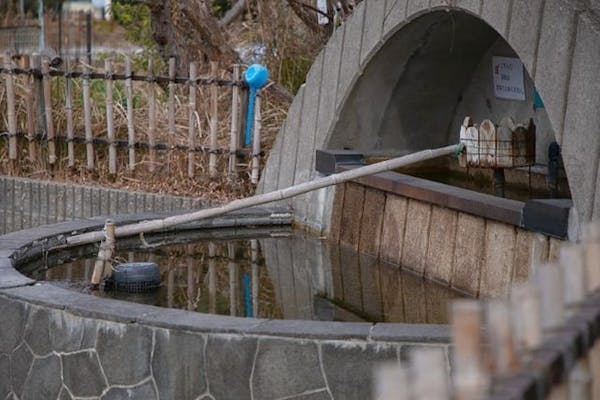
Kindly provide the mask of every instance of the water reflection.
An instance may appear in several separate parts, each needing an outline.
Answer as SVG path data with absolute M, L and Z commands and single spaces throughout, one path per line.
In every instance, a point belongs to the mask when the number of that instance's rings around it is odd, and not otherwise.
M 333 245 L 327 241 L 296 233 L 290 237 L 244 240 L 201 242 L 165 246 L 148 250 L 140 250 L 118 253 L 119 261 L 151 261 L 159 264 L 163 285 L 153 293 L 131 294 L 108 291 L 92 291 L 94 295 L 111 297 L 172 308 L 182 308 L 194 311 L 249 317 L 348 321 L 375 321 L 421 323 L 448 323 L 447 302 L 461 295 L 446 287 L 423 279 L 389 264 L 382 263 L 370 256 L 357 254 L 350 248 Z M 80 259 L 73 262 L 34 272 L 32 276 L 37 279 L 45 279 L 74 289 L 87 290 L 93 267 L 93 259 Z

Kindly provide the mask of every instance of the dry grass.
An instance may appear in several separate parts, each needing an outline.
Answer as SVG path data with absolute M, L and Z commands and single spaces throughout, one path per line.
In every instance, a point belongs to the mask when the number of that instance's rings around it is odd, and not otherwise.
M 90 172 L 85 169 L 85 144 L 75 144 L 76 166 L 68 169 L 66 143 L 62 141 L 57 142 L 58 161 L 52 172 L 47 162 L 47 144 L 42 142 L 38 147 L 39 154 L 35 162 L 29 162 L 26 139 L 19 140 L 19 158 L 13 173 L 20 176 L 67 181 L 76 183 L 95 184 L 126 189 L 200 197 L 209 199 L 226 200 L 252 195 L 255 189 L 249 181 L 250 170 L 243 166 L 235 177 L 226 175 L 231 121 L 232 88 L 222 87 L 218 89 L 219 97 L 218 128 L 218 147 L 226 151 L 218 156 L 218 178 L 208 178 L 208 153 L 195 153 L 196 178 L 187 178 L 187 155 L 185 151 L 158 151 L 157 162 L 151 173 L 149 151 L 136 149 L 136 167 L 134 173 L 127 170 L 127 148 L 118 148 L 118 173 L 114 177 L 107 173 L 107 146 L 95 145 L 96 170 Z M 189 85 L 176 85 L 175 96 L 175 132 L 172 136 L 168 134 L 167 117 L 168 92 L 158 85 L 145 82 L 134 82 L 134 124 L 137 140 L 148 143 L 148 94 L 153 90 L 156 98 L 156 143 L 167 143 L 173 145 L 188 145 L 189 108 L 188 103 Z M 265 154 L 269 151 L 287 111 L 287 105 L 278 104 L 265 93 L 262 104 L 262 141 Z M 91 85 L 91 100 L 92 128 L 94 137 L 106 138 L 107 132 L 104 81 L 94 80 Z M 196 146 L 209 146 L 210 96 L 210 87 L 198 87 L 197 92 L 198 104 L 195 117 L 196 133 Z M 65 78 L 52 78 L 53 120 L 57 135 L 66 136 L 65 87 Z M 124 82 L 114 82 L 113 96 L 114 126 L 116 138 L 127 139 L 126 95 Z M 82 81 L 74 78 L 72 88 L 72 95 L 74 130 L 76 136 L 84 136 Z M 27 88 L 25 76 L 14 77 L 17 100 L 18 132 L 26 130 L 25 96 Z M 0 85 L 0 130 L 7 131 L 5 86 L 2 78 Z M 0 142 L 0 173 L 9 173 L 11 168 L 7 155 L 7 139 Z M 123 73 L 123 65 L 116 59 L 114 72 Z M 231 79 L 227 71 L 220 71 L 219 78 Z M 146 74 L 141 67 L 136 74 Z

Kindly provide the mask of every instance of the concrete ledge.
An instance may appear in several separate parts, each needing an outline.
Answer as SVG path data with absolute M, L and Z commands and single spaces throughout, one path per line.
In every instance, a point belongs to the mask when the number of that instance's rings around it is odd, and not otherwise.
M 386 172 L 355 180 L 360 184 L 380 190 L 417 200 L 494 220 L 512 225 L 521 226 L 522 212 L 525 203 L 519 201 L 492 196 L 444 184 L 394 172 Z M 358 166 L 342 165 L 337 168 L 340 172 L 356 168 Z

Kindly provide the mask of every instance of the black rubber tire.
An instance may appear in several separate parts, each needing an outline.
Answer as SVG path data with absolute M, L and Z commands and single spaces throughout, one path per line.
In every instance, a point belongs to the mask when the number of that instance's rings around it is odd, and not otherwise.
M 114 286 L 117 290 L 121 290 L 129 292 L 141 292 L 154 289 L 160 286 L 161 279 L 159 266 L 155 263 L 149 262 L 134 262 L 132 263 L 123 263 L 116 266 L 113 276 Z

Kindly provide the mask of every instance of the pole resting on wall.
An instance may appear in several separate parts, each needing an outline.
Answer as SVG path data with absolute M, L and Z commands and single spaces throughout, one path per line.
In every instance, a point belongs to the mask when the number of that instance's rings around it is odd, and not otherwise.
M 245 146 L 249 146 L 252 140 L 252 131 L 254 119 L 255 98 L 258 90 L 265 86 L 269 77 L 269 73 L 266 67 L 258 64 L 254 64 L 249 66 L 244 75 L 244 79 L 250 88 L 250 92 L 248 104 L 245 138 L 244 142 Z

